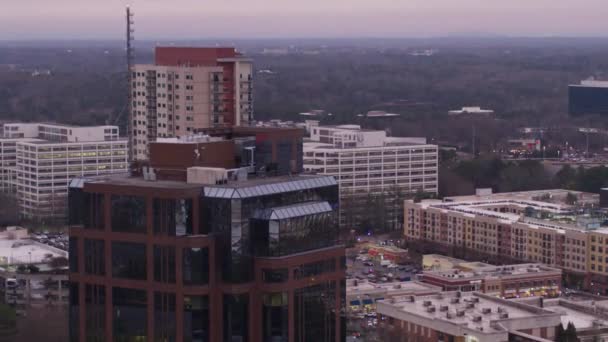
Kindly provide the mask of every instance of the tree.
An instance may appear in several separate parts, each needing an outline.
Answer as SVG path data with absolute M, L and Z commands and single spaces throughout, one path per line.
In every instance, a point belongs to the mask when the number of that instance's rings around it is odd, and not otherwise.
M 566 329 L 564 330 L 563 326 L 560 324 L 557 328 L 556 337 L 556 341 L 559 342 L 578 342 L 580 341 L 578 337 L 577 338 L 577 333 L 576 328 L 572 322 L 569 322 Z
M 14 341 L 17 331 L 16 314 L 15 310 L 11 307 L 5 304 L 0 304 L 0 341 Z
M 576 204 L 577 200 L 578 200 L 577 196 L 573 193 L 572 192 L 568 192 L 565 200 L 567 204 L 572 205 Z

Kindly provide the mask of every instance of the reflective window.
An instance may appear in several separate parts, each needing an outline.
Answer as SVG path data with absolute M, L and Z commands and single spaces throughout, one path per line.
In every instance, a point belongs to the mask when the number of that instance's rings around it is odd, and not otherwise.
M 98 275 L 102 276 L 105 275 L 105 244 L 104 240 L 84 239 L 84 253 L 85 273 L 92 275 Z
M 335 292 L 336 287 L 334 282 L 326 282 L 324 283 L 296 290 L 294 296 L 294 319 L 297 323 L 295 326 L 295 341 L 300 342 L 314 341 L 317 342 L 331 342 L 335 340 L 336 310 Z
M 80 317 L 79 312 L 79 284 L 72 282 L 69 285 L 69 328 L 70 342 L 78 342 L 79 340 Z
M 203 285 L 208 283 L 209 279 L 209 253 L 208 248 L 185 248 L 183 251 L 183 282 L 187 285 Z
M 137 233 L 146 233 L 146 210 L 145 199 L 142 197 L 112 195 L 111 202 L 112 231 L 118 232 Z
M 175 283 L 175 265 L 176 261 L 175 252 L 175 248 L 171 246 L 154 246 L 154 277 L 155 281 L 159 282 L 168 283 Z
M 325 273 L 336 272 L 336 264 L 335 259 L 327 259 L 321 261 L 303 264 L 294 270 L 294 279 L 300 279 L 319 275 Z
M 69 249 L 68 253 L 69 259 L 69 268 L 70 272 L 78 272 L 78 264 L 79 260 L 78 249 L 78 239 L 74 237 L 70 237 L 69 240 Z
M 86 342 L 105 342 L 105 323 L 106 319 L 105 300 L 106 299 L 105 292 L 105 286 L 99 285 L 94 285 L 86 284 L 85 289 L 85 296 L 86 308 L 85 312 L 86 320 Z
M 176 320 L 175 316 L 176 304 L 176 298 L 174 293 L 170 293 L 154 292 L 154 306 L 155 308 L 154 313 L 155 317 L 154 334 L 155 336 L 154 341 L 171 342 L 176 342 Z
M 263 340 L 265 342 L 288 342 L 288 294 L 283 292 L 284 293 L 263 294 Z
M 184 296 L 184 322 L 183 333 L 185 342 L 209 342 L 209 302 L 207 296 Z
M 82 213 L 83 217 L 83 222 L 84 228 L 91 229 L 101 230 L 105 229 L 105 195 L 96 193 L 85 193 L 84 196 L 83 209 Z
M 223 332 L 224 342 L 231 342 L 236 341 L 247 342 L 248 340 L 249 302 L 247 294 L 239 295 L 233 295 L 225 294 L 223 297 L 223 311 L 224 317 L 223 322 L 224 334 Z
M 173 236 L 181 236 L 189 234 L 192 234 L 192 199 L 154 199 L 153 206 L 154 217 L 153 221 L 155 234 L 159 234 Z
M 288 269 L 284 268 L 285 269 L 263 269 L 262 272 L 262 277 L 264 282 L 267 283 L 279 283 L 286 282 L 288 279 Z
M 139 290 L 114 287 L 112 291 L 113 317 L 113 335 L 114 341 L 121 342 L 143 342 L 147 341 L 147 295 L 145 290 Z
M 112 269 L 113 277 L 140 280 L 146 280 L 146 247 L 144 244 L 121 242 L 112 242 Z

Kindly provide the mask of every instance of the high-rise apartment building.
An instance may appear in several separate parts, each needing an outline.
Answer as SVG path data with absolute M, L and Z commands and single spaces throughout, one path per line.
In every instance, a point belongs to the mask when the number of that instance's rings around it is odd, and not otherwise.
M 446 198 L 442 201 L 434 200 L 420 202 L 406 201 L 404 208 L 404 235 L 415 247 L 430 244 L 434 250 L 442 250 L 447 253 L 452 252 L 471 252 L 481 258 L 491 258 L 502 261 L 533 262 L 561 268 L 564 272 L 567 286 L 582 287 L 603 295 L 608 293 L 608 231 L 604 225 L 605 212 L 602 208 L 584 212 L 580 208 L 598 208 L 599 195 L 563 190 L 541 190 L 528 192 L 484 194 Z
M 283 134 L 283 130 L 249 131 L 250 139 L 232 131 L 229 138 L 202 136 L 165 139 L 151 144 L 150 165 L 142 170 L 142 176 L 109 177 L 95 180 L 79 179 L 73 181 L 70 188 L 70 319 L 71 341 L 88 341 L 88 336 L 95 336 L 98 341 L 292 341 L 345 341 L 345 249 L 339 244 L 337 223 L 338 187 L 333 177 L 290 175 L 291 158 L 255 159 L 247 157 L 273 139 L 268 137 Z M 271 176 L 266 172 L 276 163 L 275 170 L 287 170 L 285 175 Z
M 61 219 L 65 217 L 68 184 L 73 177 L 94 176 L 115 173 L 123 173 L 127 171 L 127 139 L 119 139 L 118 126 L 104 126 L 80 127 L 54 124 L 32 123 L 4 124 L 4 138 L 0 138 L 0 187 L 3 191 L 15 193 L 19 204 L 20 215 L 26 218 L 40 220 L 50 220 Z
M 334 176 L 340 185 L 340 196 L 342 203 L 341 225 L 349 229 L 357 227 L 361 224 L 362 214 L 366 211 L 360 207 L 365 206 L 369 195 L 383 197 L 382 210 L 387 210 L 385 217 L 387 225 L 395 229 L 401 225 L 402 202 L 396 200 L 419 191 L 436 194 L 438 190 L 438 146 L 426 143 L 426 138 L 409 138 L 387 137 L 386 132 L 362 129 L 357 125 L 343 125 L 339 126 L 310 126 L 310 140 L 304 143 L 304 168 L 307 172 Z
M 137 65 L 133 67 L 131 81 L 133 147 L 133 159 L 138 160 L 147 160 L 149 156 L 149 143 L 153 142 L 159 137 L 176 137 L 194 134 L 202 129 L 221 127 L 246 126 L 253 121 L 252 92 L 252 62 L 232 48 L 188 48 L 158 47 L 155 51 L 155 63 L 150 65 Z

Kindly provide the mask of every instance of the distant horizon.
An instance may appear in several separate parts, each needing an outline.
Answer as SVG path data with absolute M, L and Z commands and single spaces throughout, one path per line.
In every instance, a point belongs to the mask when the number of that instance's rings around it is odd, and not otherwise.
M 203 36 L 207 39 L 257 39 L 321 37 L 346 38 L 367 38 L 382 37 L 391 38 L 459 36 L 485 36 L 540 37 L 564 36 L 569 37 L 607 36 L 605 19 L 608 15 L 608 3 L 604 0 L 585 0 L 574 5 L 569 1 L 539 0 L 480 1 L 476 0 L 410 0 L 406 1 L 384 0 L 309 0 L 305 2 L 266 0 L 208 0 L 204 2 L 197 0 L 107 0 L 101 1 L 57 0 L 41 5 L 41 0 L 22 0 L 6 3 L 0 13 L 0 40 L 61 40 L 90 39 L 107 40 L 123 37 L 125 30 L 125 7 L 129 1 L 135 15 L 135 37 L 150 40 L 198 39 Z

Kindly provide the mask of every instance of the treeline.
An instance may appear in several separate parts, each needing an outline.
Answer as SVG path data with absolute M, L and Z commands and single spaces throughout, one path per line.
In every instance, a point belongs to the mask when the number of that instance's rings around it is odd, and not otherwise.
M 523 161 L 504 161 L 497 158 L 489 158 L 460 161 L 447 161 L 442 164 L 439 177 L 439 187 L 440 197 L 449 196 L 468 195 L 474 193 L 476 188 L 492 188 L 494 192 L 506 192 L 539 190 L 557 188 L 596 193 L 603 187 L 608 187 L 608 168 L 603 166 L 588 168 L 574 168 L 568 165 L 564 166 L 554 175 L 549 172 L 540 161 L 527 160 Z

